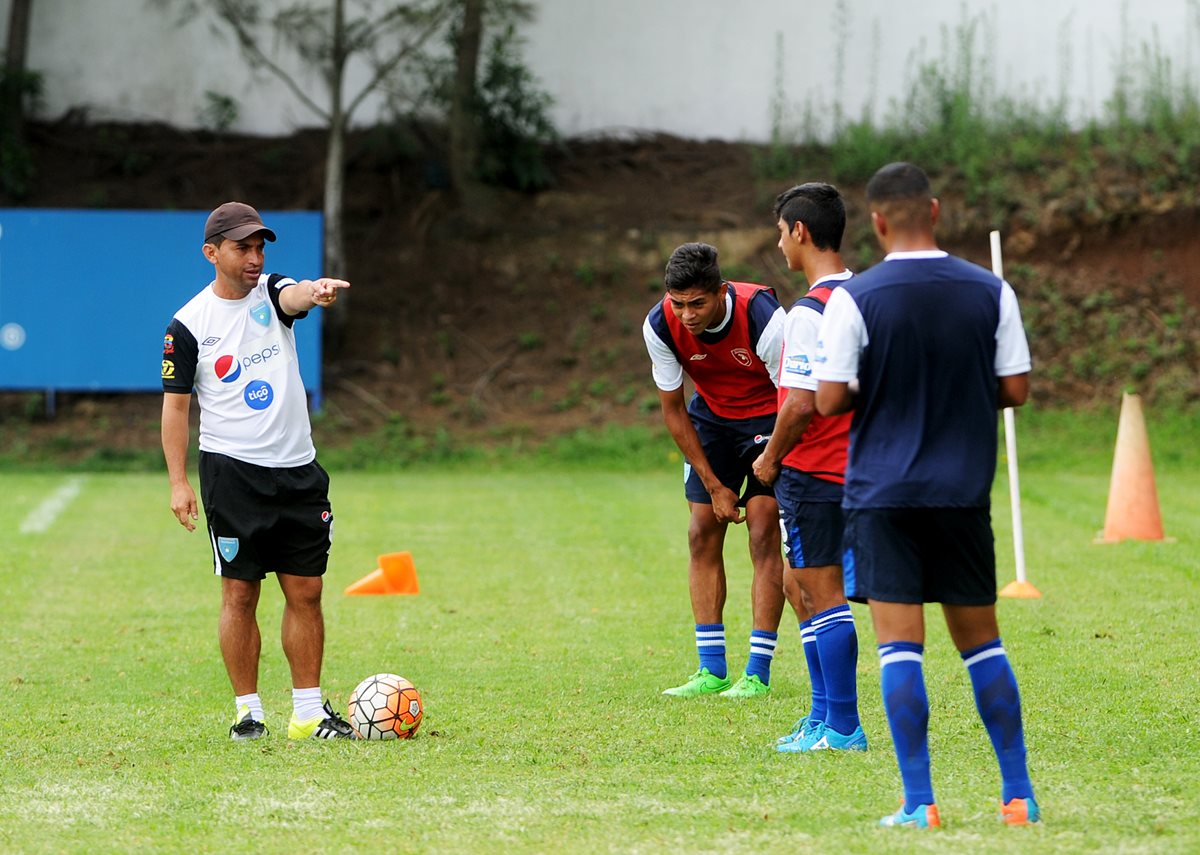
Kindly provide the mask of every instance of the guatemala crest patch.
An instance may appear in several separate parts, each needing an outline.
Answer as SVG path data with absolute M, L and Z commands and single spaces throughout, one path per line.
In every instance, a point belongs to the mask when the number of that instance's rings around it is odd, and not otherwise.
M 253 320 L 264 327 L 269 325 L 270 317 L 270 307 L 268 301 L 263 301 L 249 308 L 249 311 Z
M 227 562 L 231 562 L 236 556 L 239 550 L 239 542 L 238 538 L 232 538 L 218 537 L 217 541 L 218 549 L 221 555 Z

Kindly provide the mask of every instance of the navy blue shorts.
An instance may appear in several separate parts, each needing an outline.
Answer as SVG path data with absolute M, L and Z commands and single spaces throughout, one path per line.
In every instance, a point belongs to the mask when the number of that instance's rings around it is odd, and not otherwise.
M 329 476 L 316 461 L 298 467 L 272 468 L 247 463 L 219 454 L 201 451 L 199 461 L 201 496 L 214 556 L 215 575 L 257 582 L 272 572 L 303 576 L 322 576 L 326 571 L 332 536 L 332 514 L 328 497 Z
M 819 479 L 786 466 L 781 469 L 774 486 L 781 522 L 784 553 L 791 568 L 822 567 L 841 564 L 843 551 L 843 512 L 840 505 L 843 493 L 842 484 Z
M 889 508 L 885 509 L 847 509 L 845 524 L 846 553 L 843 564 L 848 596 L 898 603 L 942 603 L 956 605 L 988 605 L 996 603 L 995 555 L 989 508 Z
M 699 396 L 694 396 L 687 409 L 709 463 L 719 481 L 726 487 L 739 495 L 738 505 L 744 506 L 750 498 L 760 495 L 775 497 L 772 488 L 765 486 L 754 477 L 752 467 L 769 440 L 775 424 L 775 415 L 737 420 L 720 418 L 713 413 Z M 711 496 L 689 463 L 685 461 L 684 470 L 685 496 L 690 502 L 711 504 Z

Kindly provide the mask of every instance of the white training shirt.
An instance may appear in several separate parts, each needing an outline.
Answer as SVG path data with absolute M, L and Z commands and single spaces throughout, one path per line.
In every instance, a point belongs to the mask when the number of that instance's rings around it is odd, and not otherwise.
M 200 408 L 199 446 L 202 451 L 222 454 L 249 463 L 267 467 L 292 467 L 306 464 L 315 459 L 305 391 L 301 377 L 292 322 L 307 313 L 289 317 L 278 307 L 279 290 L 297 282 L 283 276 L 263 274 L 249 295 L 236 301 L 216 296 L 212 283 L 179 310 L 168 329 L 164 350 L 163 382 L 165 391 L 186 393 L 195 390 Z

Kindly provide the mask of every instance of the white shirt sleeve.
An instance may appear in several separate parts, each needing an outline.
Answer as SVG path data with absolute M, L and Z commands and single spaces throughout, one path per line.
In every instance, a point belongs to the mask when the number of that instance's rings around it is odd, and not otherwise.
M 786 315 L 781 307 L 776 309 L 766 326 L 761 332 L 756 349 L 757 354 L 764 364 L 768 371 L 773 384 L 778 388 L 780 371 L 780 361 L 784 340 L 784 331 Z
M 997 377 L 1011 376 L 1031 371 L 1031 357 L 1027 339 L 1024 329 L 1015 292 L 1005 280 L 1002 284 L 999 309 L 999 320 L 996 336 L 995 372 Z
M 794 388 L 815 391 L 818 383 L 813 376 L 813 365 L 822 315 L 811 307 L 802 305 L 793 307 L 786 315 L 784 330 L 784 343 L 779 385 L 786 388 Z
M 859 308 L 845 288 L 837 288 L 832 293 L 827 303 L 818 333 L 813 364 L 813 378 L 819 381 L 849 382 L 857 378 L 860 355 L 868 343 L 867 331 Z
M 652 375 L 657 387 L 664 392 L 675 391 L 683 385 L 683 369 L 671 348 L 655 332 L 647 317 L 643 325 L 643 338 L 652 363 Z

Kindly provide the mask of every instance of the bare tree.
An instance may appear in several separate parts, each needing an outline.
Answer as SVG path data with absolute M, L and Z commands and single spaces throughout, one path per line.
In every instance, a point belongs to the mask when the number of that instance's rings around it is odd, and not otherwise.
M 346 267 L 343 220 L 346 133 L 356 109 L 407 63 L 415 60 L 432 37 L 442 29 L 452 9 L 451 0 L 358 0 L 349 4 L 344 0 L 312 0 L 282 4 L 260 0 L 153 0 L 161 6 L 173 6 L 190 16 L 205 7 L 214 10 L 223 27 L 233 35 L 250 64 L 277 77 L 303 106 L 321 120 L 328 131 L 323 205 L 325 242 L 324 274 L 342 278 Z M 302 78 L 288 69 L 271 45 L 285 45 L 309 67 L 315 66 L 325 85 L 324 97 L 313 93 Z M 346 93 L 348 66 L 356 58 L 370 67 L 369 77 L 357 91 Z M 347 13 L 347 5 L 355 7 L 355 14 Z
M 464 202 L 476 184 L 475 172 L 478 158 L 477 95 L 478 64 L 483 32 L 483 15 L 485 0 L 461 0 L 461 21 L 454 34 L 455 66 L 448 121 L 449 130 L 450 168 L 453 185 Z
M 27 78 L 26 63 L 32 0 L 11 0 L 9 14 L 3 95 L 3 127 L 9 140 L 21 145 L 24 140 L 26 82 Z

